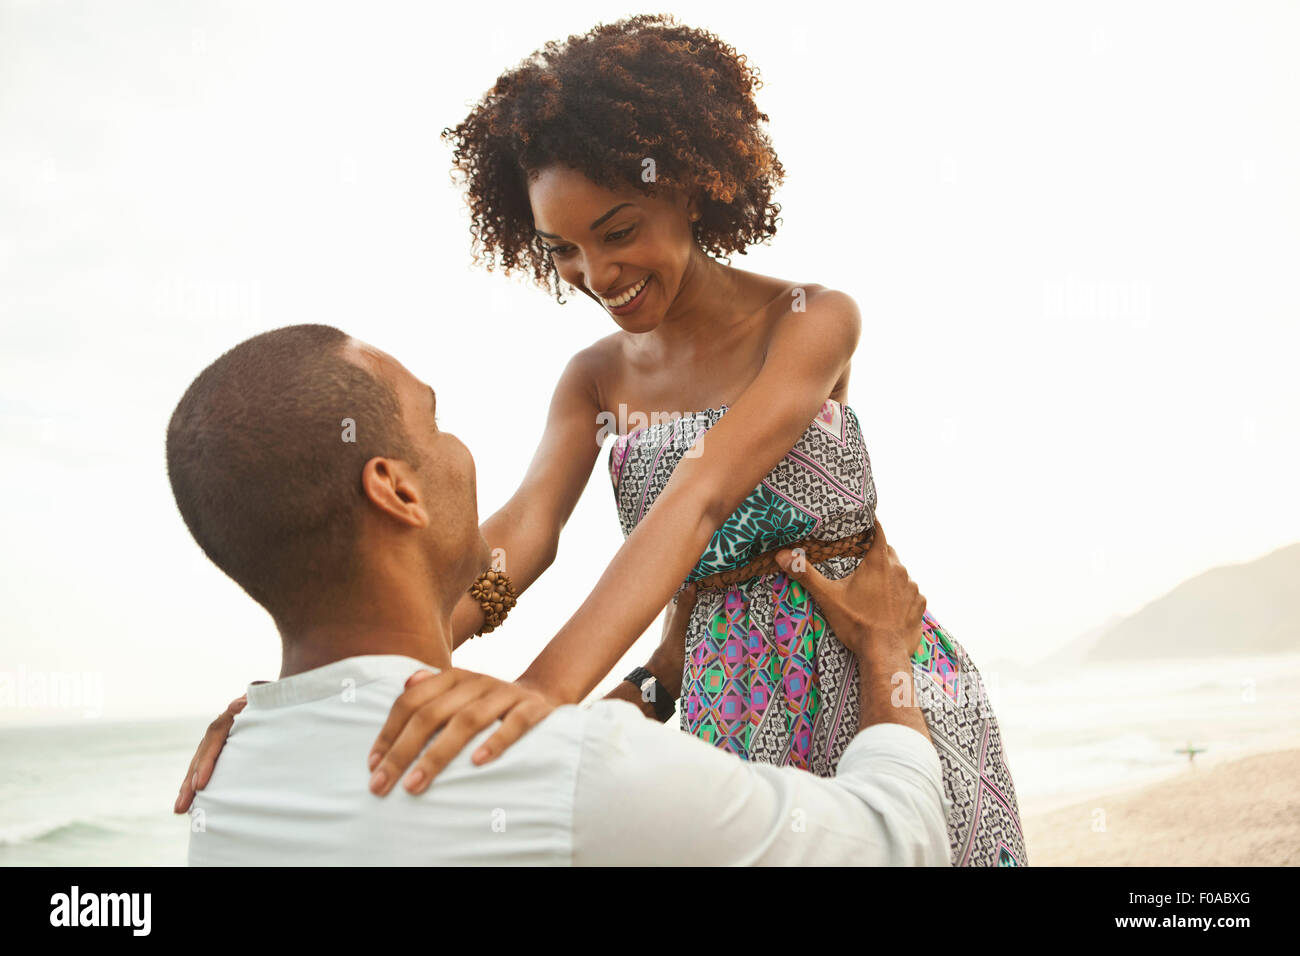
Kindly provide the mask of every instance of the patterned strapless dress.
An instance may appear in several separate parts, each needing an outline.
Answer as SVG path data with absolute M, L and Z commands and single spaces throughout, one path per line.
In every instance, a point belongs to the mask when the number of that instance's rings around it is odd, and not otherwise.
M 777 572 L 742 581 L 725 590 L 711 588 L 700 591 L 688 626 L 685 668 L 679 705 L 681 729 L 747 760 L 802 768 L 822 776 L 832 776 L 843 752 L 858 730 L 860 689 L 855 656 L 839 642 L 805 588 Z M 1014 786 L 1005 760 L 999 728 L 977 670 L 962 646 L 927 611 L 924 622 L 924 647 L 913 656 L 915 687 L 943 768 L 953 864 L 963 866 L 1027 865 L 1027 859 Z M 808 537 L 832 541 L 872 527 L 877 495 L 860 425 L 852 408 L 829 399 L 798 442 L 718 530 L 683 585 L 715 573 L 738 568 L 763 553 Z M 726 413 L 726 405 L 645 426 L 615 440 L 607 460 L 624 537 L 639 524 L 693 443 Z M 860 558 L 840 555 L 815 565 L 830 580 L 849 576 Z

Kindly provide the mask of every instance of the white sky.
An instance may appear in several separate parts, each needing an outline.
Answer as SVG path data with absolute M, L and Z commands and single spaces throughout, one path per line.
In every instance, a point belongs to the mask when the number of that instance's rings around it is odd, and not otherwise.
M 1209 566 L 1252 559 L 1299 538 L 1300 388 L 1294 368 L 1300 337 L 1300 28 L 1293 3 L 911 3 L 673 4 L 679 20 L 715 31 L 762 70 L 761 106 L 788 176 L 775 244 L 733 260 L 741 268 L 842 289 L 857 298 L 865 321 L 849 397 L 866 430 L 885 528 L 936 615 L 979 661 L 1036 658 L 1115 614 L 1130 612 Z M 569 354 L 614 328 L 607 315 L 581 296 L 561 308 L 541 290 L 470 268 L 467 220 L 438 131 L 458 122 L 499 73 L 542 44 L 642 10 L 587 3 L 477 7 L 376 3 L 12 2 L 0 2 L 0 489 L 6 510 L 0 560 L 0 672 L 88 672 L 102 679 L 104 718 L 216 712 L 251 680 L 276 676 L 280 649 L 269 618 L 203 558 L 175 512 L 162 461 L 165 421 L 192 376 L 230 345 L 267 328 L 304 321 L 332 323 L 393 353 L 439 391 L 440 421 L 475 453 L 484 520 L 512 494 L 536 445 L 553 385 Z M 513 678 L 579 604 L 621 541 L 603 455 L 551 569 L 523 598 L 508 628 L 472 643 L 457 663 Z M 68 718 L 69 713 L 0 706 L 0 723 Z M 630 654 L 613 679 L 648 655 L 657 627 Z

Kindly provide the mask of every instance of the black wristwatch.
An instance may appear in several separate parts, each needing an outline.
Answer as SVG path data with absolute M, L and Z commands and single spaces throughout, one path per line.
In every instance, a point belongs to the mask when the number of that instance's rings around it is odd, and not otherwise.
M 675 714 L 675 700 L 666 687 L 643 666 L 636 669 L 623 679 L 637 686 L 641 693 L 642 699 L 653 704 L 656 717 L 661 723 L 665 723 Z

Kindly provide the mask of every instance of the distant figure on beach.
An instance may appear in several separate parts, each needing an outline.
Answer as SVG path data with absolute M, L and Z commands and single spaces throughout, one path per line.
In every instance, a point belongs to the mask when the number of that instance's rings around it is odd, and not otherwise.
M 1196 754 L 1205 752 L 1206 748 L 1194 748 L 1190 741 L 1185 748 L 1176 749 L 1174 752 L 1177 754 L 1187 754 L 1189 765 L 1194 766 L 1194 758 Z
M 914 695 L 909 657 L 921 638 L 925 601 L 879 530 L 875 546 L 849 578 L 831 582 L 811 568 L 798 573 L 854 654 L 864 702 L 859 724 L 833 778 L 738 759 L 687 735 L 665 733 L 644 708 L 615 697 L 587 707 L 553 706 L 533 691 L 451 667 L 453 612 L 490 557 L 478 522 L 474 460 L 458 438 L 436 427 L 436 394 L 391 357 L 324 325 L 298 325 L 258 335 L 224 354 L 195 379 L 172 414 L 167 433 L 167 471 L 181 516 L 205 553 L 270 613 L 283 640 L 280 680 L 250 685 L 210 781 L 194 802 L 189 861 L 195 865 L 322 864 L 950 864 L 940 763 Z M 532 730 L 499 759 L 475 768 L 466 754 L 450 761 L 434 787 L 381 799 L 372 793 L 362 766 L 408 676 L 418 669 L 446 707 L 481 698 L 527 713 Z M 663 640 L 682 655 L 693 591 L 685 590 Z M 696 790 L 709 795 L 707 809 L 681 796 Z M 394 784 L 380 767 L 375 785 L 384 793 Z

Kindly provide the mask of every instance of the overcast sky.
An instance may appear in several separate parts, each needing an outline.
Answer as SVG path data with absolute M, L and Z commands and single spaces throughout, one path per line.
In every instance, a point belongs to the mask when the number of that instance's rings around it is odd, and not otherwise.
M 788 175 L 775 242 L 733 262 L 750 271 L 842 289 L 859 302 L 864 324 L 849 391 L 872 457 L 882 523 L 936 615 L 979 661 L 1036 658 L 1116 614 L 1129 613 L 1207 567 L 1252 559 L 1300 538 L 1294 478 L 1300 469 L 1300 187 L 1300 16 L 1294 3 L 744 3 L 673 3 L 682 22 L 716 31 L 763 72 L 759 102 Z M 499 73 L 544 43 L 641 10 L 586 3 L 474 6 L 375 3 L 1 2 L 0 9 L 0 484 L 5 510 L 0 560 L 0 673 L 99 675 L 104 719 L 217 712 L 251 680 L 277 676 L 279 644 L 269 618 L 205 560 L 177 515 L 163 468 L 164 423 L 185 387 L 220 352 L 258 331 L 304 321 L 331 323 L 392 353 L 438 390 L 441 426 L 463 438 L 477 461 L 482 520 L 513 493 L 535 448 L 552 388 L 569 355 L 615 328 L 607 314 L 580 295 L 561 308 L 542 290 L 470 267 L 467 218 L 438 131 L 458 122 Z M 471 643 L 457 663 L 513 678 L 576 608 L 622 540 L 603 454 L 549 572 L 524 595 L 507 628 Z M 0 705 L 0 723 L 78 718 L 73 711 Z M 659 633 L 656 625 L 613 675 L 642 662 Z

